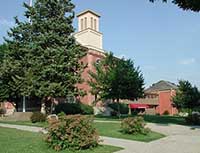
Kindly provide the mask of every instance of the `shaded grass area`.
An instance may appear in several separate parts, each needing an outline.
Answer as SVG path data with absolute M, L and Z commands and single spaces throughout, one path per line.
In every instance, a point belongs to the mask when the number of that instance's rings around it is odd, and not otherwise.
M 0 128 L 0 152 L 3 153 L 57 153 L 57 152 L 50 148 L 48 146 L 43 140 L 43 136 L 42 134 L 29 132 L 6 128 Z M 68 150 L 61 151 L 58 153 L 113 153 L 113 152 L 121 150 L 121 148 L 112 146 L 101 145 L 99 147 L 92 149 L 80 151 L 76 151 Z
M 145 121 L 151 123 L 166 124 L 173 124 L 186 125 L 185 119 L 184 117 L 174 116 L 166 116 L 162 115 L 164 116 L 154 115 L 143 115 Z M 104 117 L 106 116 L 95 116 L 95 120 L 110 121 L 120 121 L 124 118 L 128 117 L 128 115 L 126 115 L 122 116 L 119 120 L 119 118 L 115 116 Z
M 101 136 L 113 137 L 115 138 L 126 139 L 138 141 L 148 142 L 159 139 L 164 137 L 165 135 L 155 132 L 152 131 L 150 132 L 146 135 L 140 134 L 134 135 L 124 134 L 120 132 L 120 123 L 102 123 L 96 122 L 95 124 L 94 122 L 96 129 L 97 127 L 97 129 Z

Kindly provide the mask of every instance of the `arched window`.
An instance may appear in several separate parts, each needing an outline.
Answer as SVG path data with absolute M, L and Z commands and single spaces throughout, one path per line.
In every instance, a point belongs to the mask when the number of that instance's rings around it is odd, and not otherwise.
M 83 19 L 81 19 L 81 30 L 83 30 Z
M 87 17 L 85 17 L 85 29 L 87 29 Z
M 91 17 L 91 29 L 93 29 L 93 17 Z
M 97 23 L 95 18 L 94 21 L 94 30 L 97 30 L 97 24 L 96 26 Z

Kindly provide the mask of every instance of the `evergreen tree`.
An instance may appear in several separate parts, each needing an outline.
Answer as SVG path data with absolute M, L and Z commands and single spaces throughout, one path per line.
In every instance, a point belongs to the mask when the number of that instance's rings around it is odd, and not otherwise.
M 195 108 L 196 107 L 200 107 L 200 92 L 199 92 L 197 87 L 193 87 L 191 83 L 188 81 L 180 80 L 182 81 L 179 81 L 178 89 L 177 90 L 176 94 L 173 98 L 173 101 L 175 105 L 178 109 L 181 109 L 186 108 L 191 110 Z
M 70 94 L 76 96 L 82 92 L 76 87 L 76 84 L 81 82 L 81 74 L 83 67 L 79 62 L 80 58 L 85 55 L 85 51 L 76 42 L 72 34 L 74 31 L 72 24 L 74 17 L 74 4 L 69 0 L 37 0 L 32 7 L 24 3 L 24 7 L 26 8 L 25 16 L 28 20 L 22 23 L 15 17 L 16 26 L 10 29 L 8 33 L 9 39 L 6 39 L 9 50 L 5 57 L 0 69 L 0 76 L 4 89 L 6 89 L 1 98 L 6 98 L 14 96 L 20 97 L 21 96 L 36 96 L 42 99 L 46 99 L 48 97 L 65 97 Z
M 128 60 L 115 58 L 112 53 L 108 54 L 107 54 L 105 58 L 99 63 L 95 63 L 94 65 L 96 69 L 96 72 L 89 72 L 91 79 L 89 83 L 92 89 L 91 88 L 91 93 L 95 95 L 98 95 L 99 99 L 103 100 L 110 99 L 117 102 L 118 104 L 120 99 L 135 100 L 135 99 L 143 97 L 144 86 L 144 81 L 143 76 L 140 71 L 139 68 L 135 67 L 133 61 L 129 59 Z
M 172 0 L 172 4 L 173 3 L 179 7 L 184 10 L 190 10 L 195 12 L 199 12 L 200 10 L 200 0 Z M 157 0 L 150 0 L 151 2 L 155 2 Z M 167 2 L 167 0 L 162 0 L 163 2 Z
M 0 64 L 2 62 L 7 50 L 8 50 L 7 45 L 6 44 L 2 44 L 1 46 L 0 44 Z

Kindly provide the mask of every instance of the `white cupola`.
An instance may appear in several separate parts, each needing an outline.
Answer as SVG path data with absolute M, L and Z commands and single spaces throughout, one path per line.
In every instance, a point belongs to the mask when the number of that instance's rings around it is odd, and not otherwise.
M 90 10 L 87 10 L 82 12 L 77 15 L 78 21 L 78 32 L 74 34 L 74 36 L 78 42 L 82 45 L 86 47 L 98 49 L 103 49 L 103 37 L 102 33 L 99 32 L 99 23 L 100 15 L 95 12 Z

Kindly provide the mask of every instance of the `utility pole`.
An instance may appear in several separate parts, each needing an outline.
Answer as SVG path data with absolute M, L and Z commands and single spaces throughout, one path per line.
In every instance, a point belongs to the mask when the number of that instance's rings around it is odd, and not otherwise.
M 31 6 L 32 8 L 33 2 L 32 0 L 31 0 L 29 2 L 29 6 Z
M 29 6 L 32 7 L 33 5 L 33 0 L 29 0 Z M 30 21 L 28 22 L 31 22 L 30 16 L 28 20 Z
M 22 104 L 23 102 L 22 107 L 23 107 L 22 112 L 26 112 L 26 96 L 23 96 Z M 33 3 L 33 1 L 31 0 L 29 0 L 29 6 L 32 7 Z M 29 17 L 29 22 L 31 22 L 31 19 Z

